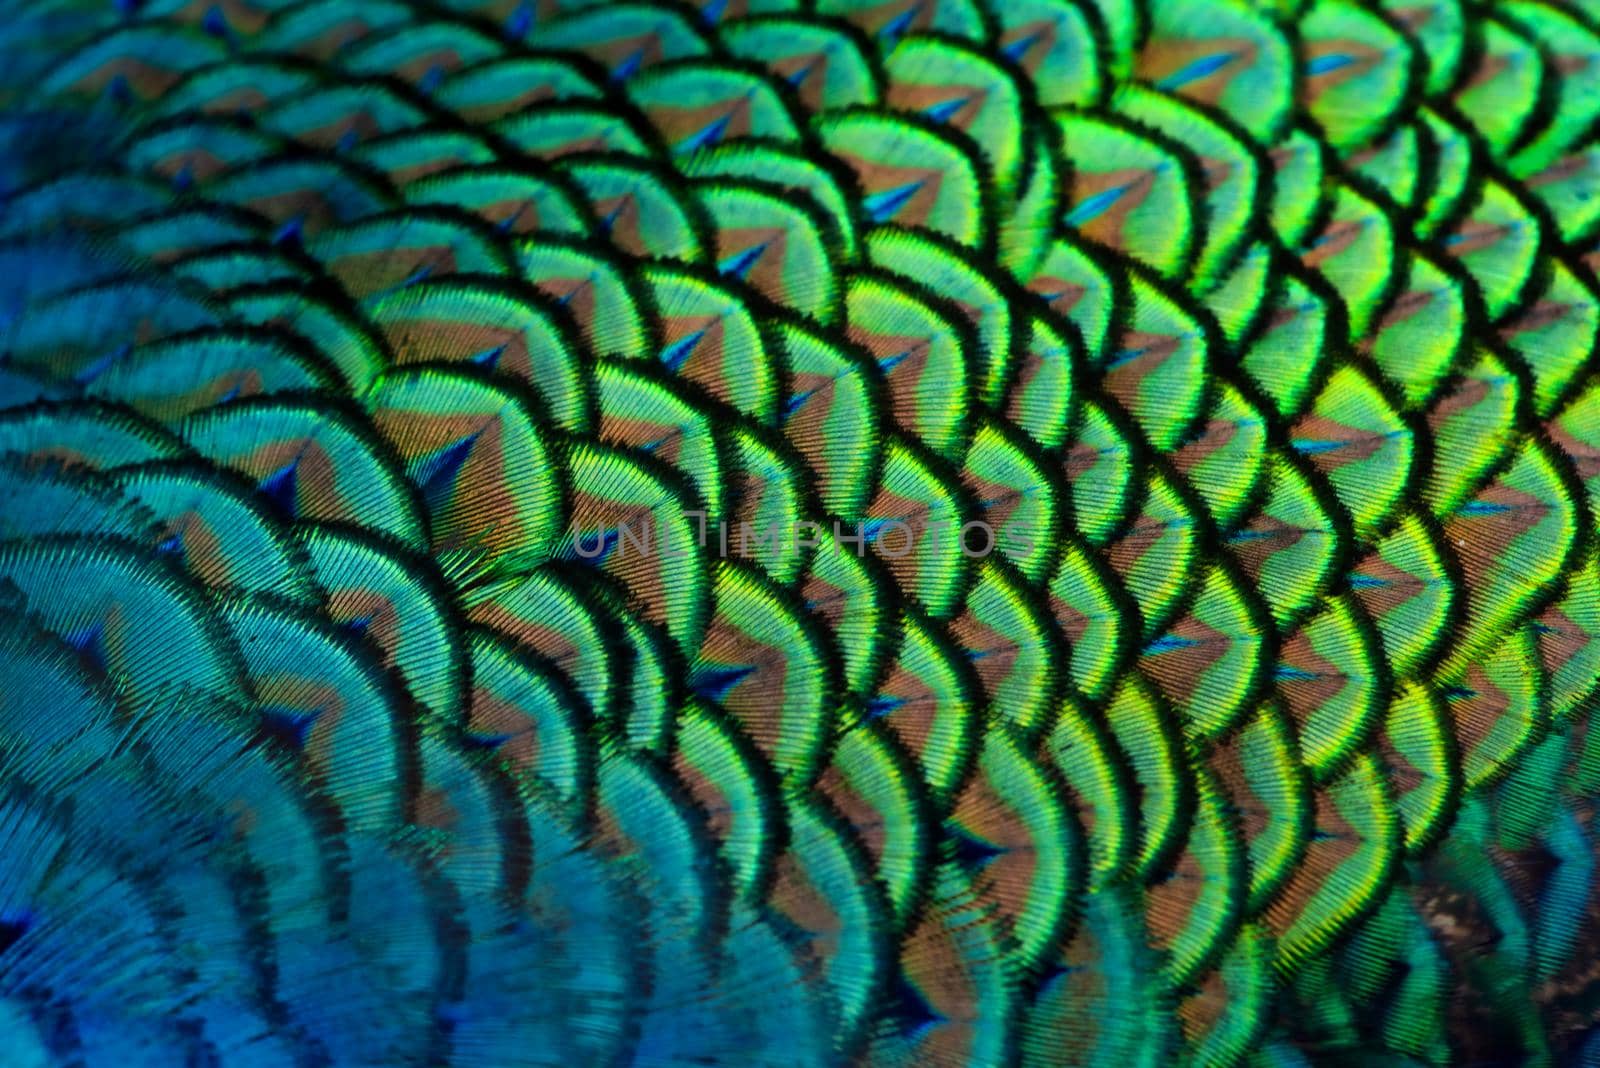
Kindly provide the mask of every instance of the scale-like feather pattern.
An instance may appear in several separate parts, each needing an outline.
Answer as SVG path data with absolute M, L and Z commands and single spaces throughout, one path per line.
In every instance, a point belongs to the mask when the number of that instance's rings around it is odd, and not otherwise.
M 1600 1057 L 1600 729 L 1600 359 L 1600 8 L 1584 0 L 698 0 L 0 0 L 0 1062 L 9 1065 L 1031 1065 L 1590 1064 Z

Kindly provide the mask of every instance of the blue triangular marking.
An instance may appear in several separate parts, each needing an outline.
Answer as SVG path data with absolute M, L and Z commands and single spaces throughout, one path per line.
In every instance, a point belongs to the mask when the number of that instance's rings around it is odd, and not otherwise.
M 763 242 L 726 258 L 718 264 L 719 273 L 733 276 L 743 281 L 753 265 L 758 262 L 769 246 L 770 242 Z
M 793 414 L 815 395 L 817 391 L 813 389 L 800 392 L 790 397 L 786 403 L 783 414 L 785 418 Z
M 496 749 L 514 736 L 502 733 L 489 734 L 485 733 L 478 733 L 468 730 L 463 734 L 463 739 L 466 744 L 472 747 L 491 750 Z
M 1193 647 L 1201 644 L 1198 640 L 1171 634 L 1166 634 L 1147 644 L 1144 651 L 1153 654 L 1159 654 Z
M 888 518 L 868 519 L 860 525 L 858 532 L 867 544 L 872 544 L 881 536 L 891 523 L 897 522 L 896 518 Z
M 1141 347 L 1118 350 L 1105 365 L 1105 369 L 1114 369 L 1122 366 L 1144 355 L 1149 351 L 1149 347 Z
M 910 356 L 912 350 L 908 349 L 901 352 L 882 359 L 878 361 L 879 366 L 885 374 L 890 372 L 906 359 Z
M 646 452 L 653 452 L 676 436 L 676 433 L 669 433 L 669 434 L 642 444 L 637 447 Z
M 594 279 L 593 274 L 590 277 L 559 298 L 557 302 L 560 306 L 565 306 L 576 297 L 578 293 L 593 283 Z
M 470 363 L 492 370 L 496 368 L 499 360 L 507 346 L 504 344 L 487 349 L 468 358 Z
M 284 706 L 264 705 L 261 709 L 263 724 L 268 732 L 288 742 L 296 748 L 303 748 L 308 734 L 323 711 L 321 708 L 308 711 Z
M 756 670 L 753 666 L 734 667 L 710 669 L 697 673 L 692 682 L 692 688 L 697 695 L 711 701 L 718 701 L 740 682 Z
M 698 344 L 704 337 L 707 331 L 702 329 L 690 334 L 665 348 L 660 355 L 661 362 L 673 371 L 679 370 Z
M 1013 62 L 1019 62 L 1029 49 L 1041 38 L 1042 34 L 1034 32 L 1003 48 L 1002 53 L 1005 57 Z
M 1065 221 L 1072 225 L 1080 225 L 1101 215 L 1126 193 L 1132 183 L 1126 183 L 1102 191 L 1078 203 L 1066 214 Z
M 603 235 L 610 236 L 615 222 L 629 203 L 628 199 L 624 196 L 611 211 L 598 221 Z
M 980 871 L 997 858 L 1005 854 L 1008 850 L 983 840 L 961 828 L 947 824 L 946 829 L 954 848 L 955 860 L 970 873 Z
M 513 39 L 521 39 L 532 26 L 534 17 L 533 9 L 530 3 L 524 2 L 508 17 L 505 27 L 506 35 Z
M 430 511 L 439 509 L 448 495 L 455 488 L 455 480 L 479 436 L 479 432 L 474 432 L 437 451 L 419 466 L 416 477 L 416 483 Z
M 717 144 L 721 141 L 732 119 L 732 112 L 708 124 L 699 131 L 679 143 L 678 151 L 692 151 Z
M 892 714 L 906 703 L 906 698 L 897 696 L 885 695 L 876 695 L 867 704 L 867 712 L 871 718 L 879 718 Z
M 273 244 L 294 243 L 299 243 L 303 235 L 304 216 L 295 216 L 284 223 L 274 234 L 272 240 Z
M 644 53 L 642 49 L 638 49 L 623 59 L 612 72 L 610 77 L 612 81 L 621 81 L 630 77 L 640 69 L 643 63 Z
M 393 288 L 396 290 L 403 289 L 419 282 L 429 277 L 434 269 L 432 265 L 426 264 L 419 267 Z
M 921 1038 L 927 1031 L 940 1024 L 947 1022 L 947 1018 L 935 1010 L 921 993 L 903 977 L 898 978 L 891 996 L 894 1003 L 888 1014 L 898 1022 L 901 1033 L 905 1040 L 914 1042 Z
M 286 518 L 295 519 L 297 512 L 297 476 L 299 456 L 267 475 L 259 484 L 259 489 Z
M 873 222 L 884 222 L 890 219 L 913 198 L 925 183 L 920 180 L 865 197 L 862 203 L 865 210 Z
M 789 74 L 786 79 L 792 87 L 798 88 L 808 79 L 815 69 L 819 61 L 815 60 Z
M 80 385 L 85 385 L 97 378 L 131 351 L 132 345 L 128 343 L 124 343 L 113 350 L 98 358 L 73 376 L 74 382 Z
M 1350 443 L 1346 441 L 1326 441 L 1306 439 L 1292 439 L 1290 444 L 1298 452 L 1308 455 L 1331 452 L 1347 447 Z
M 107 652 L 104 642 L 104 622 L 99 620 L 61 635 L 65 641 L 92 663 L 97 670 L 104 671 L 107 665 Z
M 958 112 L 970 102 L 971 97 L 959 97 L 932 106 L 923 110 L 924 115 L 933 121 L 941 123 L 946 123 Z
M 1071 975 L 1083 969 L 1077 966 L 1068 966 L 1057 962 L 1053 962 L 1044 968 L 1034 998 L 1035 1002 L 1042 1000 L 1048 993 L 1050 989 Z
M 886 44 L 893 44 L 905 33 L 921 10 L 924 3 L 920 2 L 911 6 L 904 12 L 886 24 L 879 32 Z
M 1346 53 L 1333 53 L 1311 59 L 1305 66 L 1305 75 L 1310 76 L 1316 76 L 1330 73 L 1351 65 L 1357 62 L 1356 58 Z
M 206 10 L 202 20 L 202 28 L 206 33 L 226 39 L 230 36 L 231 30 L 220 7 L 214 5 Z
M 1176 90 L 1191 82 L 1207 77 L 1217 72 L 1237 57 L 1234 53 L 1221 52 L 1195 60 L 1157 83 L 1158 88 L 1168 91 Z
M 1280 530 L 1269 530 L 1241 529 L 1230 535 L 1228 539 L 1229 543 L 1238 543 L 1273 538 L 1286 531 Z
M 620 543 L 622 533 L 616 528 L 607 528 L 594 535 L 583 539 L 575 532 L 566 554 L 580 563 L 595 567 L 603 566 Z

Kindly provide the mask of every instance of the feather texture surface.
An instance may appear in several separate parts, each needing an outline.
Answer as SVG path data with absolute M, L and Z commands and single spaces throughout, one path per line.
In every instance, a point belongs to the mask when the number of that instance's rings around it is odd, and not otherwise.
M 0 1066 L 1027 1065 L 1600 1065 L 1600 413 L 1600 8 L 1588 0 L 217 0 L 0 0 Z

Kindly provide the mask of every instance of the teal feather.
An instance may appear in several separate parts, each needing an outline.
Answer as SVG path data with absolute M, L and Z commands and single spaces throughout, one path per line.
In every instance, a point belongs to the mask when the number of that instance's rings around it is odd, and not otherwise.
M 1585 0 L 1409 4 L 1393 0 L 350 0 L 0 0 L 0 1064 L 23 1066 L 649 1065 L 1582 1065 L 1600 1062 L 1600 731 L 1591 730 L 1600 678 L 1600 311 L 1596 123 L 1600 9 Z

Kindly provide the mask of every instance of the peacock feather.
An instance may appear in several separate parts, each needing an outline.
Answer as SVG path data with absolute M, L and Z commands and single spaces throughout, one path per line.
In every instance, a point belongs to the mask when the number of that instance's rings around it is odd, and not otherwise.
M 0 1066 L 264 1068 L 700 1065 L 1600 1066 L 1600 420 L 1600 3 L 1559 0 L 0 0 Z

